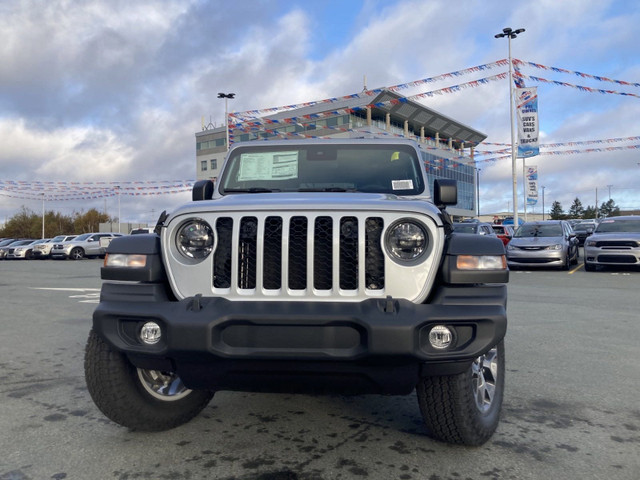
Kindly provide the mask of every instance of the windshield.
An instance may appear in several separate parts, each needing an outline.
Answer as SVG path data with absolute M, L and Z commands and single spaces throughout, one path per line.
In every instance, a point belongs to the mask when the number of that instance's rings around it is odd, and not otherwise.
M 407 145 L 348 145 L 322 144 L 282 146 L 268 146 L 261 144 L 237 148 L 227 163 L 220 179 L 220 192 L 225 195 L 239 193 L 332 191 L 391 193 L 399 195 L 417 195 L 425 190 L 420 162 L 414 149 Z
M 455 232 L 462 233 L 468 233 L 475 234 L 477 229 L 477 225 L 463 224 L 454 224 L 453 228 Z
M 547 225 L 533 224 L 531 225 L 524 225 L 519 227 L 514 237 L 520 238 L 541 237 L 559 237 L 563 236 L 563 232 L 561 224 L 549 224 Z
M 67 237 L 64 235 L 59 235 L 50 240 L 49 243 L 56 242 L 58 242 L 63 240 Z
M 79 241 L 85 240 L 91 236 L 91 234 L 89 233 L 87 234 L 83 234 L 78 236 L 74 239 L 72 240 Z
M 602 221 L 598 226 L 595 233 L 616 233 L 627 232 L 640 233 L 640 219 L 636 220 L 622 220 L 608 219 Z

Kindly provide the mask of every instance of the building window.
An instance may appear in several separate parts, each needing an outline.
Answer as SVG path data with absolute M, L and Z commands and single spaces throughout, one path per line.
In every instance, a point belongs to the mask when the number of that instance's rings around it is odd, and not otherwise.
M 201 171 L 206 171 L 207 169 L 207 162 L 206 160 L 202 160 L 201 163 Z
M 211 170 L 216 170 L 217 168 L 217 159 L 211 159 L 210 162 L 210 166 Z

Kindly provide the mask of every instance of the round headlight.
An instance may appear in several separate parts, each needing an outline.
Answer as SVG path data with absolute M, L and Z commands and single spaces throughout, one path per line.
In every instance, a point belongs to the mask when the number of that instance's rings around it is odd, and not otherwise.
M 199 219 L 195 219 L 185 223 L 178 231 L 176 238 L 177 248 L 185 257 L 195 259 L 204 259 L 210 254 L 213 248 L 214 238 L 212 228 L 204 221 Z
M 392 226 L 387 233 L 387 248 L 392 257 L 398 260 L 405 261 L 411 261 L 416 259 L 422 255 L 426 249 L 428 244 L 428 236 L 423 226 L 417 223 L 410 221 L 402 221 Z

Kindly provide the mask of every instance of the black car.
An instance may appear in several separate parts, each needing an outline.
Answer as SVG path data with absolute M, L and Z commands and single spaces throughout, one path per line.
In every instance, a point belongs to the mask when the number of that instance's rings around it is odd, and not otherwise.
M 573 230 L 575 233 L 579 243 L 579 246 L 583 246 L 587 237 L 593 233 L 595 228 L 595 224 L 591 223 L 579 223 L 573 226 Z

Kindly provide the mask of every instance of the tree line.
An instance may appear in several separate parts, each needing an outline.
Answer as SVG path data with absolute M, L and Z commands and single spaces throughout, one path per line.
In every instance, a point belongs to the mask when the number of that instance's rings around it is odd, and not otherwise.
M 556 220 L 567 219 L 587 219 L 602 218 L 620 215 L 620 209 L 615 203 L 613 199 L 603 202 L 599 208 L 589 205 L 585 208 L 579 198 L 577 196 L 573 202 L 567 213 L 564 212 L 561 203 L 557 201 L 553 201 L 549 214 L 550 219 Z
M 75 212 L 70 215 L 63 215 L 58 212 L 46 211 L 44 221 L 45 225 L 44 238 L 52 238 L 58 235 L 67 235 L 98 232 L 100 223 L 113 222 L 118 221 L 93 208 L 85 212 Z M 29 238 L 38 239 L 42 237 L 42 214 L 38 214 L 23 206 L 19 212 L 8 220 L 0 230 L 0 238 Z

